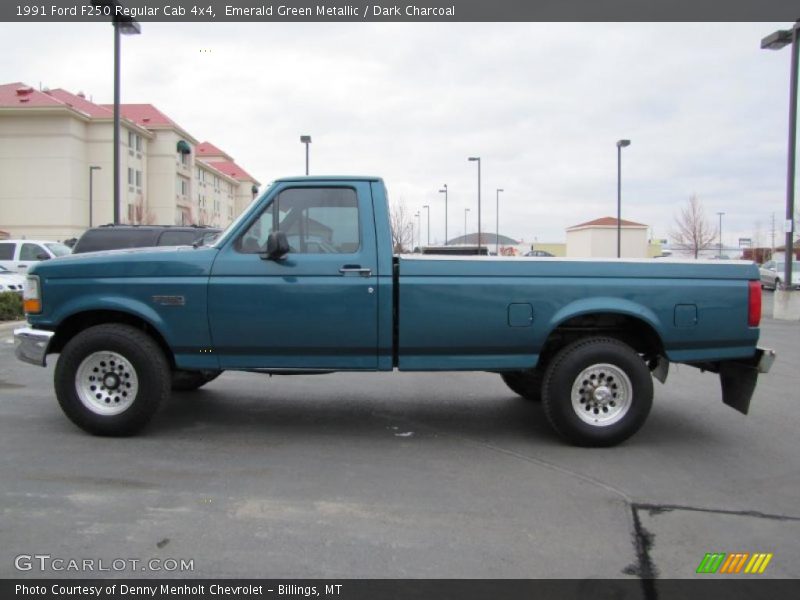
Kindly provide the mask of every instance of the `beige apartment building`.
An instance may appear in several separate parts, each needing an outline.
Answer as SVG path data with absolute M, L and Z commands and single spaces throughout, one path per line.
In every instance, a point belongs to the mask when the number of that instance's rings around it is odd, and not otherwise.
M 22 83 L 0 84 L 0 228 L 11 237 L 60 240 L 77 237 L 88 227 L 113 222 L 113 105 L 94 104 L 81 93 L 73 94 L 63 89 L 37 90 Z M 120 221 L 127 224 L 191 224 L 224 227 L 234 219 L 252 199 L 261 183 L 234 162 L 232 157 L 209 142 L 201 142 L 151 104 L 122 104 L 121 112 L 120 159 Z

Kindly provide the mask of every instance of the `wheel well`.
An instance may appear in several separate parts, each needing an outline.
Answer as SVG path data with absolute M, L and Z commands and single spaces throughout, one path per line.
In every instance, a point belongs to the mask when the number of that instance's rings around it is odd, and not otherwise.
M 54 353 L 59 353 L 70 339 L 82 331 L 91 327 L 102 324 L 113 323 L 126 324 L 141 330 L 149 335 L 161 348 L 171 367 L 175 367 L 174 357 L 168 345 L 158 330 L 142 318 L 120 311 L 103 310 L 78 313 L 70 316 L 59 325 L 51 342 L 48 351 Z
M 584 337 L 599 335 L 614 338 L 630 346 L 637 352 L 642 355 L 648 363 L 653 359 L 664 353 L 663 345 L 660 338 L 656 332 L 649 324 L 642 320 L 628 315 L 613 313 L 593 313 L 573 317 L 559 324 L 549 335 L 542 349 L 540 363 L 545 364 L 562 348 L 572 342 Z

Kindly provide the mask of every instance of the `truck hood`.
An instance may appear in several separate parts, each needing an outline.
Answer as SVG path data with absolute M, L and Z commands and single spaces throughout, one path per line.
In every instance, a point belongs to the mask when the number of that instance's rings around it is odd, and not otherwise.
M 189 277 L 208 276 L 218 249 L 204 246 L 197 248 L 187 246 L 178 247 L 138 248 L 104 251 L 69 255 L 40 262 L 30 269 L 29 273 L 37 275 L 45 279 L 86 278 L 107 278 L 164 277 Z

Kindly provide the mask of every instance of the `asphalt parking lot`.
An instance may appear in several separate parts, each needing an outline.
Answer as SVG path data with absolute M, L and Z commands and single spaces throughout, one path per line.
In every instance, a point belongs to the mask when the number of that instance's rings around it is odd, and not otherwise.
M 53 357 L 46 370 L 18 363 L 5 331 L 0 349 L 0 577 L 84 576 L 332 578 L 578 578 L 693 577 L 706 552 L 769 552 L 775 555 L 763 577 L 800 577 L 800 406 L 800 324 L 764 319 L 761 344 L 779 351 L 772 373 L 761 378 L 748 418 L 721 404 L 717 379 L 687 367 L 673 368 L 666 386 L 657 383 L 654 410 L 642 431 L 622 446 L 595 451 L 567 446 L 550 431 L 540 407 L 513 395 L 496 375 L 480 373 L 402 374 L 343 374 L 270 378 L 254 374 L 226 373 L 199 392 L 175 394 L 143 436 L 127 439 L 90 438 L 63 417 L 52 392 Z M 117 574 L 15 568 L 15 556 L 37 554 L 66 559 L 193 559 L 193 571 L 150 572 L 128 566 Z

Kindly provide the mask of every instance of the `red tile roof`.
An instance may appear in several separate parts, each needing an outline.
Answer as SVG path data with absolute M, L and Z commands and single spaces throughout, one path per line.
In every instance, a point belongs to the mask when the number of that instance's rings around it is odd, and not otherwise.
M 62 102 L 67 105 L 92 117 L 99 118 L 113 118 L 113 111 L 100 105 L 94 103 L 88 100 L 84 96 L 73 94 L 63 89 L 59 88 L 44 93 Z
M 617 227 L 617 219 L 613 217 L 603 217 L 595 220 L 568 227 L 568 229 L 574 229 L 586 227 Z M 620 223 L 622 227 L 647 227 L 647 225 L 622 219 L 621 218 Z
M 240 181 L 247 180 L 257 183 L 259 182 L 233 161 L 210 161 L 205 161 L 205 162 L 223 173 Z
M 210 142 L 205 141 L 196 146 L 196 152 L 197 156 L 214 157 L 221 157 L 227 160 L 232 160 L 232 157 Z
M 143 127 L 160 126 L 168 126 L 179 127 L 176 123 L 152 104 L 121 104 L 120 109 L 121 115 L 130 120 Z M 113 104 L 105 104 L 101 106 L 113 111 Z
M 64 103 L 55 98 L 24 83 L 20 82 L 6 84 L 0 85 L 0 107 L 23 107 L 64 106 Z

